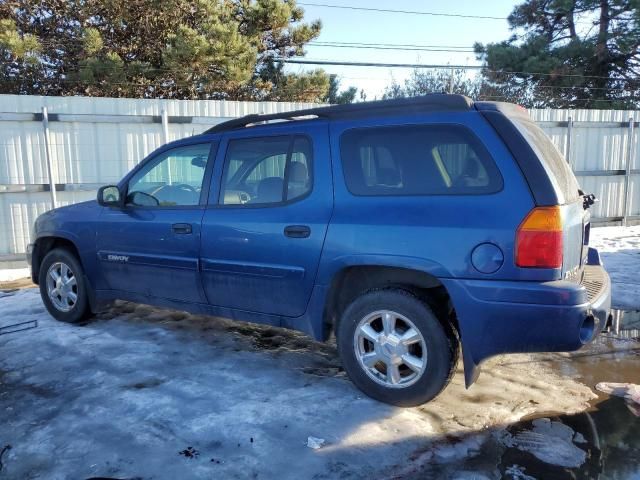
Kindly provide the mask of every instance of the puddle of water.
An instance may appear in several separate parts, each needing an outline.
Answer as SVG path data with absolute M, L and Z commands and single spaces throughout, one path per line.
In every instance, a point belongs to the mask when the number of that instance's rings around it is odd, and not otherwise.
M 539 460 L 531 451 L 535 451 L 536 445 L 530 445 L 528 449 L 509 448 L 502 457 L 502 466 L 509 467 L 508 463 L 525 466 L 525 474 L 538 478 L 561 478 L 636 479 L 640 477 L 640 420 L 625 403 L 623 399 L 610 397 L 598 392 L 599 398 L 595 401 L 591 411 L 572 416 L 562 415 L 551 419 L 569 427 L 578 434 L 583 443 L 571 443 L 585 452 L 585 461 L 580 467 L 571 469 L 550 465 Z M 613 310 L 611 323 L 591 347 L 584 351 L 571 355 L 570 359 L 556 363 L 558 369 L 575 375 L 578 380 L 592 387 L 599 382 L 640 383 L 640 310 Z M 510 432 L 531 429 L 533 418 L 510 427 Z
M 460 444 L 473 444 L 478 446 L 453 462 L 441 461 L 435 455 L 407 475 L 390 475 L 393 479 L 427 478 L 488 480 L 493 479 L 528 480 L 583 479 L 604 480 L 636 480 L 640 478 L 640 418 L 635 416 L 621 398 L 610 398 L 601 402 L 590 411 L 572 415 L 551 415 L 525 419 L 493 433 L 472 433 L 470 437 L 457 439 Z M 435 445 L 432 449 L 447 448 L 455 452 L 456 445 L 444 442 L 440 445 Z
M 614 310 L 612 313 L 613 321 L 606 331 L 601 334 L 593 344 L 577 352 L 570 354 L 568 358 L 556 358 L 550 361 L 551 366 L 564 375 L 573 376 L 579 381 L 591 387 L 600 382 L 633 383 L 640 383 L 640 310 Z M 606 395 L 599 394 L 601 398 L 606 398 Z
M 640 418 L 635 416 L 621 398 L 608 398 L 589 411 L 573 415 L 551 415 L 526 419 L 508 426 L 505 431 L 497 431 L 492 434 L 473 433 L 479 440 L 475 444 L 479 446 L 459 460 L 449 463 L 443 463 L 436 460 L 422 466 L 407 476 L 391 476 L 391 478 L 415 478 L 472 479 L 549 480 L 561 479 L 626 480 L 636 480 L 640 478 Z M 462 443 L 469 442 L 469 438 L 458 439 Z
M 536 478 L 555 478 L 640 479 L 640 420 L 621 398 L 614 398 L 596 391 L 599 396 L 594 402 L 590 411 L 575 415 L 559 415 L 551 419 L 569 427 L 580 435 L 579 439 L 586 442 L 571 442 L 586 453 L 584 463 L 578 468 L 567 469 L 542 462 L 529 451 L 511 448 L 503 455 L 501 464 L 505 465 L 511 461 L 526 468 L 525 473 Z M 565 374 L 573 375 L 577 380 L 593 388 L 600 382 L 640 384 L 640 310 L 612 310 L 612 322 L 593 344 L 582 351 L 571 354 L 569 358 L 551 362 L 555 368 Z M 510 427 L 510 431 L 531 429 L 533 418 Z M 513 474 L 506 478 L 517 478 Z M 535 445 L 530 448 L 535 450 Z
M 596 392 L 599 396 L 588 411 L 573 415 L 546 414 L 524 419 L 490 435 L 482 437 L 480 448 L 466 458 L 448 465 L 436 464 L 424 466 L 423 472 L 436 478 L 459 478 L 459 472 L 472 472 L 468 478 L 488 479 L 497 478 L 524 480 L 537 479 L 593 479 L 640 480 L 640 419 L 623 399 Z M 578 352 L 560 355 L 552 354 L 541 362 L 593 388 L 598 382 L 640 383 L 640 310 L 613 311 L 613 323 L 593 344 Z
M 640 418 L 635 416 L 627 407 L 624 401 L 618 398 L 610 398 L 599 403 L 592 411 L 573 415 L 550 416 L 548 424 L 553 427 L 542 433 L 536 432 L 535 426 L 536 419 L 529 419 L 510 426 L 507 430 L 514 440 L 513 446 L 508 446 L 500 456 L 499 465 L 503 478 L 518 478 L 512 468 L 515 464 L 525 474 L 538 479 L 586 478 L 591 479 L 640 479 Z M 567 432 L 569 435 L 562 438 L 558 431 Z

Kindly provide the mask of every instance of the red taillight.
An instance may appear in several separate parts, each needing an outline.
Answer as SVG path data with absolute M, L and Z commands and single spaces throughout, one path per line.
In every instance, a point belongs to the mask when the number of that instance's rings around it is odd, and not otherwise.
M 518 267 L 533 268 L 561 268 L 563 258 L 563 234 L 561 213 L 559 207 L 536 207 L 527 216 L 518 228 L 516 238 L 515 262 Z

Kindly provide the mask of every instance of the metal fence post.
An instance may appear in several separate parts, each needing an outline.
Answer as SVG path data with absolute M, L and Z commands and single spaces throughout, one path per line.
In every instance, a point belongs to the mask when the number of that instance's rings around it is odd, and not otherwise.
M 623 214 L 622 225 L 627 226 L 627 218 L 630 214 L 629 210 L 630 206 L 629 196 L 630 190 L 630 183 L 631 169 L 634 151 L 634 116 L 629 116 L 628 135 L 628 141 L 626 155 L 625 177 L 623 195 Z
M 572 164 L 570 154 L 571 156 L 571 149 L 573 141 L 573 118 L 571 115 L 568 117 L 567 130 L 567 140 L 565 157 L 567 162 L 571 166 Z
M 163 144 L 165 144 L 169 142 L 169 132 L 168 128 L 169 124 L 167 111 L 163 109 L 161 112 L 161 118 L 163 134 Z
M 168 119 L 168 115 L 166 109 L 162 109 L 161 112 L 161 117 L 163 136 L 163 145 L 169 143 L 169 132 L 168 128 L 169 124 Z M 171 160 L 170 156 L 167 160 L 167 176 L 168 184 L 171 185 L 172 183 Z
M 44 132 L 44 138 L 45 154 L 47 166 L 49 184 L 50 188 L 50 193 L 52 205 L 52 209 L 55 209 L 57 207 L 57 203 L 55 183 L 53 175 L 53 170 L 51 154 L 50 149 L 50 144 L 48 120 L 48 114 L 47 107 L 43 105 L 42 110 L 42 121 Z

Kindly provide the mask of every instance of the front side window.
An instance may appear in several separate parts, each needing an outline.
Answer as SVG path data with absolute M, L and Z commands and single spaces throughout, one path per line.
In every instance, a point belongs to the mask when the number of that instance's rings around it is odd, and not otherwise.
M 275 204 L 291 201 L 302 197 L 311 191 L 312 146 L 308 138 L 300 136 L 278 136 L 231 140 L 228 146 L 225 160 L 222 189 L 219 202 L 226 205 L 238 205 Z
M 137 206 L 191 206 L 199 204 L 205 170 L 209 156 L 211 144 L 205 144 L 191 145 L 175 148 L 162 153 L 157 157 L 149 162 L 130 179 L 127 192 L 127 204 Z
M 392 126 L 349 130 L 341 136 L 341 155 L 345 180 L 348 188 L 354 195 L 420 195 L 493 193 L 502 189 L 502 177 L 486 149 L 471 132 L 464 127 L 455 125 Z

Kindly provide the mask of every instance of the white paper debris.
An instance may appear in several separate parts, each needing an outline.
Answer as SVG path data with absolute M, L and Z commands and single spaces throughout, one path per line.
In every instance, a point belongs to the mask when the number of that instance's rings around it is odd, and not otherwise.
M 325 443 L 325 439 L 309 436 L 307 440 L 307 447 L 314 449 L 320 449 Z

